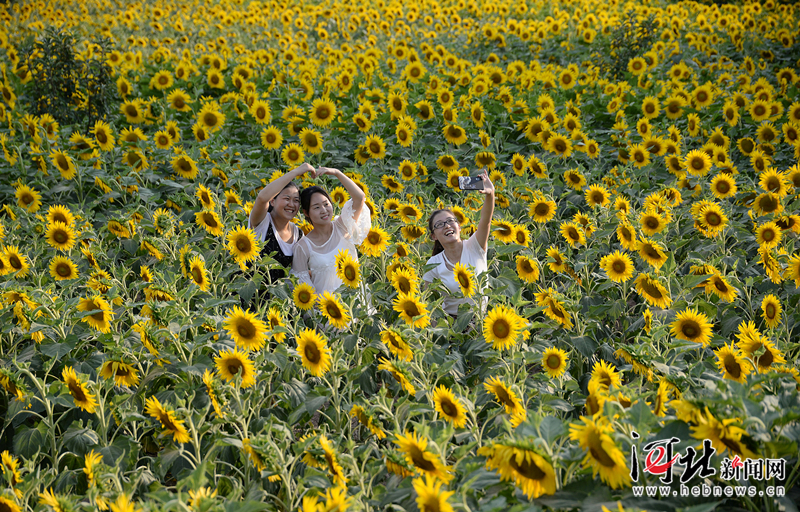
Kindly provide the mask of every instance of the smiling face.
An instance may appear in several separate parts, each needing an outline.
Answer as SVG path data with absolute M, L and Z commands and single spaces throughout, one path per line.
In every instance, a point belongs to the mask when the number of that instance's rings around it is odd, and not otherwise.
M 460 240 L 461 228 L 454 214 L 448 210 L 444 210 L 436 213 L 431 219 L 430 223 L 432 240 L 438 240 L 442 245 Z
M 294 186 L 290 186 L 283 189 L 270 203 L 272 207 L 271 214 L 274 217 L 280 217 L 287 221 L 292 220 L 300 209 L 300 195 L 298 189 Z
M 333 216 L 333 207 L 330 200 L 323 193 L 314 193 L 311 197 L 308 210 L 304 212 L 309 221 L 312 225 L 317 226 L 332 222 Z

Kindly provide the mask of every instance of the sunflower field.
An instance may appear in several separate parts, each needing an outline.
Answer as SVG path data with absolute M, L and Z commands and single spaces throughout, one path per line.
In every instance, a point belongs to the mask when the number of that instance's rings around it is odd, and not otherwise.
M 0 511 L 362 511 L 715 510 L 796 511 L 800 496 L 800 342 L 800 5 L 787 2 L 464 0 L 39 1 L 7 0 L 0 4 L 0 447 Z M 292 278 L 272 282 L 268 271 L 277 264 L 246 225 L 255 197 L 266 183 L 304 162 L 341 169 L 365 191 L 373 225 L 357 259 L 340 259 L 341 288 L 322 295 Z M 458 179 L 486 166 L 497 193 L 485 275 L 457 265 L 463 295 L 479 299 L 452 318 L 441 310 L 445 287 L 421 282 L 432 247 L 426 219 L 437 208 L 450 207 L 466 235 L 475 229 L 483 196 L 458 190 Z M 340 207 L 349 199 L 346 190 L 325 176 L 302 183 L 323 185 Z M 369 308 L 358 305 L 368 288 Z

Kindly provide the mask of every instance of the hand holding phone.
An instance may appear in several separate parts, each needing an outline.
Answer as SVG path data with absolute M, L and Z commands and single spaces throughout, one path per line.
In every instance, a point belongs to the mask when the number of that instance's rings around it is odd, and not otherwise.
M 483 190 L 484 188 L 483 176 L 481 175 L 472 177 L 468 176 L 460 176 L 458 180 L 459 184 L 459 188 L 462 190 Z

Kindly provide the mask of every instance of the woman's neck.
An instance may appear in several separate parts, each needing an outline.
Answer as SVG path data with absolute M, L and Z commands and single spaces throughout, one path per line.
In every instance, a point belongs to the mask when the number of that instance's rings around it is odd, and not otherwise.
M 333 228 L 333 223 L 329 222 L 324 224 L 314 225 L 312 232 L 308 234 L 311 235 L 311 233 L 316 233 L 313 237 L 317 241 L 322 242 L 328 240 L 332 234 Z
M 284 241 L 288 241 L 286 236 L 288 233 L 288 237 L 290 240 L 293 233 L 289 228 L 290 220 L 285 218 L 273 215 L 272 218 L 273 227 L 276 232 Z
M 454 264 L 459 263 L 461 258 L 463 247 L 463 241 L 458 240 L 446 244 L 442 244 L 443 250 L 444 248 L 444 253 L 448 260 Z

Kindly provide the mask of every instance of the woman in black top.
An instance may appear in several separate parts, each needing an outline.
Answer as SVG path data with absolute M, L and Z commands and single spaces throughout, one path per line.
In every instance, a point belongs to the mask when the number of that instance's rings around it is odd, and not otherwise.
M 301 165 L 267 184 L 259 193 L 255 201 L 249 217 L 249 227 L 264 244 L 262 251 L 262 255 L 275 253 L 273 257 L 283 268 L 274 268 L 269 270 L 270 284 L 288 275 L 285 269 L 292 266 L 294 244 L 303 236 L 302 232 L 292 221 L 300 208 L 300 200 L 299 187 L 291 180 L 301 177 L 307 172 L 314 174 L 314 169 L 308 162 Z

